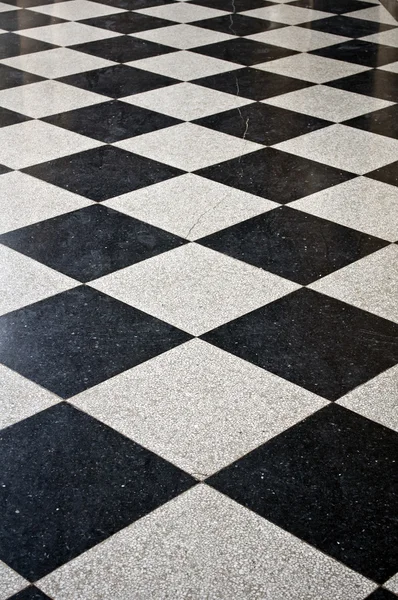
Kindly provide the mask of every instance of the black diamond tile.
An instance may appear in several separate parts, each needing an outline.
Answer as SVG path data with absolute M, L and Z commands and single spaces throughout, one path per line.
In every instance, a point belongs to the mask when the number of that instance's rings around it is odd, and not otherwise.
M 397 596 L 394 594 L 385 589 L 380 588 L 374 592 L 369 596 L 364 600 L 397 600 Z
M 104 103 L 82 108 L 41 119 L 50 123 L 95 139 L 109 143 L 132 137 L 174 125 L 182 122 L 171 117 L 119 101 L 111 101 Z
M 130 217 L 104 206 L 97 204 L 0 235 L 0 243 L 16 250 L 56 270 L 82 282 L 87 282 L 184 244 L 186 241 L 172 234 Z
M 219 131 L 255 142 L 267 145 L 272 145 L 286 140 L 327 126 L 332 123 L 324 120 L 265 104 L 255 103 L 239 108 L 202 118 L 194 122 L 200 125 Z
M 92 18 L 81 21 L 82 23 L 100 28 L 122 33 L 127 34 L 173 25 L 176 23 L 162 19 L 156 18 L 143 14 L 128 12 Z
M 217 251 L 301 284 L 306 285 L 343 267 L 387 245 L 387 242 L 326 220 L 286 207 L 280 207 L 203 238 L 199 243 Z M 4 236 L 0 236 L 0 241 Z
M 374 133 L 398 139 L 398 105 L 394 105 L 389 107 L 348 120 L 343 124 L 347 125 Z
M 252 9 L 270 6 L 275 6 L 274 2 L 271 2 L 267 0 L 194 0 L 190 3 L 220 10 L 224 10 L 229 12 L 234 13 L 242 11 L 247 11 Z
M 395 573 L 398 567 L 398 525 L 395 517 L 398 494 L 396 482 L 396 464 L 398 460 L 398 434 L 391 430 L 337 405 L 332 404 L 312 415 L 212 477 L 207 482 L 230 497 L 371 579 L 381 582 Z
M 366 71 L 355 75 L 336 80 L 327 84 L 332 87 L 375 97 L 394 102 L 398 102 L 398 74 L 375 69 Z
M 169 4 L 175 3 L 175 0 L 93 0 L 93 1 L 110 6 L 112 6 L 128 10 L 136 10 Z
M 280 28 L 287 26 L 283 24 L 261 19 L 255 18 L 240 14 L 233 14 L 199 21 L 190 24 L 200 27 L 238 36 L 245 36 Z
M 195 483 L 194 479 L 170 463 L 86 414 L 65 403 L 61 403 L 2 431 L 0 437 L 2 472 L 1 502 L 2 512 L 0 555 L 5 562 L 29 580 L 36 580 L 188 489 Z
M 381 66 L 398 60 L 398 48 L 377 44 L 362 40 L 350 40 L 343 43 L 312 51 L 311 53 L 316 55 L 338 60 L 345 61 L 371 67 Z
M 266 44 L 244 38 L 237 38 L 201 47 L 191 50 L 194 52 L 239 64 L 248 66 L 297 54 L 295 51 Z
M 9 168 L 5 166 L 0 164 L 0 175 L 2 175 L 11 171 L 11 169 L 9 169 Z
M 10 110 L 0 107 L 0 127 L 11 125 L 29 120 L 29 117 L 20 114 Z
M 2 59 L 46 50 L 56 48 L 56 46 L 51 44 L 23 36 L 13 33 L 7 33 L 0 35 L 0 59 Z
M 184 173 L 177 169 L 111 146 L 102 146 L 102 147 L 61 158 L 27 168 L 24 172 L 96 201 L 101 201 L 171 178 Z
M 398 362 L 398 325 L 340 301 L 303 287 L 295 292 L 201 336 L 207 341 L 330 400 L 336 400 L 355 387 L 367 381 Z
M 318 30 L 327 33 L 350 37 L 351 38 L 357 38 L 381 32 L 394 28 L 394 26 L 382 24 L 375 21 L 370 21 L 362 19 L 343 16 L 336 16 L 332 17 L 328 17 L 320 20 L 313 21 L 299 26 L 301 27 Z
M 52 600 L 40 590 L 33 586 L 29 586 L 20 592 L 12 596 L 9 600 Z
M 175 49 L 163 45 L 132 37 L 126 36 L 118 36 L 108 39 L 95 41 L 71 46 L 72 49 L 109 60 L 122 63 L 151 57 L 177 51 Z
M 132 367 L 185 342 L 190 336 L 172 326 L 117 300 L 88 287 L 80 286 L 10 313 L 0 317 L 0 330 L 2 337 L 0 352 L 0 362 L 65 399 L 70 397 Z
M 241 190 L 284 204 L 353 178 L 355 175 L 335 168 L 271 148 L 267 148 L 200 170 L 197 174 Z
M 11 0 L 7 0 L 7 4 L 24 8 L 28 8 L 32 7 L 39 6 L 60 2 L 65 0 Z
M 119 98 L 159 88 L 178 83 L 178 81 L 171 78 L 138 69 L 125 65 L 116 65 L 60 78 L 58 81 L 110 97 L 115 98 Z
M 246 98 L 258 101 L 282 94 L 312 86 L 314 84 L 296 79 L 272 73 L 268 73 L 257 69 L 243 68 L 241 69 L 207 77 L 198 79 L 191 82 L 199 85 Z
M 6 89 L 18 86 L 36 82 L 43 81 L 43 78 L 30 73 L 25 72 L 5 65 L 0 64 L 0 90 Z
M 386 183 L 393 185 L 398 186 L 398 161 L 385 166 L 373 171 L 367 174 L 367 177 Z
M 62 19 L 27 10 L 15 10 L 0 13 L 0 28 L 4 30 L 12 31 L 37 27 L 61 23 L 66 21 Z
M 296 6 L 311 9 L 340 14 L 368 8 L 374 7 L 374 3 L 365 2 L 362 0 L 344 0 L 344 3 L 340 0 L 298 0 L 289 3 L 289 6 Z

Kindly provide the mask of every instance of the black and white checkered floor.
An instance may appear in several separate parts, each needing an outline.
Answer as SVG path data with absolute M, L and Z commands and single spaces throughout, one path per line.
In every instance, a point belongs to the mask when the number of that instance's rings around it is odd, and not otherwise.
M 0 336 L 0 600 L 387 600 L 398 598 L 398 26 L 396 0 L 222 0 L 6 0 L 0 3 L 0 255 L 1 259 Z

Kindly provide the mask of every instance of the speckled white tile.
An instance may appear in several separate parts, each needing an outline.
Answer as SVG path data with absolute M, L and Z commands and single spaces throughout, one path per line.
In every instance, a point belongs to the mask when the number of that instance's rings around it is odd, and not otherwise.
M 188 81 L 241 68 L 241 65 L 188 51 L 181 51 L 177 53 L 171 53 L 144 59 L 136 60 L 126 64 L 139 68 L 183 81 Z
M 41 13 L 65 19 L 72 21 L 76 21 L 90 18 L 125 12 L 125 10 L 114 6 L 109 6 L 97 2 L 93 2 L 89 0 L 70 0 L 63 2 L 59 2 L 32 7 L 31 10 Z
M 266 71 L 311 82 L 316 83 L 323 83 L 369 70 L 369 67 L 309 54 L 303 53 L 255 65 L 255 68 Z
M 342 36 L 296 26 L 281 28 L 246 36 L 248 38 L 256 41 L 290 49 L 305 52 L 317 49 L 347 41 L 347 38 Z
M 295 25 L 308 22 L 314 20 L 325 18 L 332 15 L 328 12 L 298 7 L 285 4 L 279 4 L 279 5 L 257 8 L 240 13 L 248 16 L 287 24 L 291 25 Z
M 34 118 L 39 118 L 63 112 L 97 104 L 105 101 L 106 97 L 100 95 L 55 81 L 49 80 L 25 85 L 0 91 L 0 106 Z
M 251 103 L 250 100 L 187 82 L 186 82 L 138 94 L 134 94 L 123 98 L 123 102 L 127 102 L 141 107 L 172 116 L 181 120 L 190 121 L 213 114 L 244 106 Z
M 58 24 L 32 28 L 23 30 L 23 36 L 29 37 L 63 47 L 81 43 L 85 43 L 102 39 L 106 39 L 119 36 L 121 34 L 101 28 L 91 26 L 76 22 L 66 22 Z
M 379 67 L 380 70 L 382 70 L 394 73 L 398 73 L 398 61 L 393 63 L 392 63 Z
M 136 10 L 135 12 L 142 14 L 181 23 L 187 23 L 205 19 L 212 18 L 228 14 L 226 11 L 206 7 L 190 3 L 172 3 Z
M 0 429 L 9 426 L 22 420 L 59 402 L 60 398 L 8 368 L 0 364 Z M 1 586 L 1 573 L 0 575 L 0 588 Z M 2 598 L 0 593 L 0 599 Z
M 301 598 L 308 600 L 361 600 L 374 589 L 376 585 L 213 489 L 201 483 L 112 537 L 40 581 L 37 586 L 56 600 L 96 600 L 114 597 L 123 600 L 130 598 L 133 589 L 135 600 L 193 599 L 200 600 L 294 600 Z
M 200 335 L 222 324 L 270 302 L 298 288 L 300 286 L 272 274 L 204 247 L 191 243 L 91 282 L 90 286 L 113 296 L 194 335 Z
M 14 571 L 5 564 L 4 562 L 0 561 L 0 600 L 7 600 L 14 594 L 18 592 L 29 585 L 29 582 L 24 579 Z
M 192 171 L 237 157 L 262 148 L 263 146 L 250 141 L 232 136 L 190 123 L 184 123 L 115 143 L 115 145 L 129 151 L 187 171 Z
M 390 30 L 362 37 L 363 40 L 375 43 L 394 47 L 398 47 L 398 27 L 395 29 L 390 29 Z
M 0 128 L 0 163 L 14 169 L 18 169 L 30 166 L 77 152 L 97 147 L 103 144 L 95 140 L 40 121 L 28 121 L 23 123 Z
M 358 174 L 363 174 L 398 160 L 398 140 L 338 124 L 274 145 L 278 149 L 288 152 Z
M 384 587 L 396 594 L 398 595 L 398 573 L 392 577 L 388 582 L 384 584 Z
M 0 315 L 7 313 L 79 285 L 78 282 L 22 254 L 0 244 L 0 262 L 1 266 L 0 277 L 0 287 L 1 291 L 0 300 Z
M 358 387 L 339 400 L 338 404 L 358 413 L 367 418 L 393 429 L 398 432 L 398 366 L 395 366 L 378 376 L 364 384 Z
M 201 27 L 197 27 L 187 24 L 180 24 L 167 27 L 163 27 L 142 32 L 131 34 L 135 37 L 147 40 L 183 50 L 197 47 L 213 43 L 225 41 L 234 38 L 234 36 L 220 32 L 207 29 Z
M 259 197 L 192 174 L 187 174 L 182 176 L 108 200 L 104 204 L 119 211 L 190 240 L 195 240 L 242 221 L 275 208 L 278 204 Z
M 263 101 L 265 103 L 335 122 L 340 122 L 377 110 L 393 105 L 392 102 L 326 86 L 327 85 L 317 85 L 278 96 L 272 97 Z
M 397 25 L 397 21 L 393 17 L 381 4 L 377 5 L 378 6 L 352 11 L 354 12 L 345 13 L 345 16 L 350 17 L 378 22 L 384 24 Z
M 11 5 L 6 3 L 0 2 L 0 13 L 3 12 L 7 12 L 11 10 L 21 10 L 22 8 L 22 7 Z
M 394 244 L 386 247 L 319 280 L 308 286 L 322 293 L 326 294 L 392 321 L 398 322 L 398 245 Z
M 336 186 L 331 187 L 291 203 L 289 206 L 317 216 L 386 240 L 391 242 L 398 241 L 398 187 L 364 177 L 359 177 Z
M 55 49 L 32 53 L 5 59 L 0 62 L 5 65 L 51 79 L 74 74 L 113 65 L 113 62 L 94 56 L 66 48 L 55 48 Z
M 217 471 L 315 411 L 327 405 L 327 401 L 264 370 L 200 340 L 193 340 L 74 397 L 71 401 L 74 405 L 172 462 L 184 470 L 201 479 Z
M 0 227 L 0 234 L 47 219 L 91 205 L 93 202 L 76 194 L 23 173 L 16 171 L 3 175 L 0 179 L 0 210 L 1 214 Z

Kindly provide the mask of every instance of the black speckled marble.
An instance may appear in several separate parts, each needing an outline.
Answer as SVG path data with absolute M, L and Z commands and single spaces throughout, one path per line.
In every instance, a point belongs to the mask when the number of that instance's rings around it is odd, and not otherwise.
M 52 44 L 15 34 L 16 33 L 6 33 L 1 35 L 0 36 L 0 59 L 43 51 L 55 48 L 56 46 Z
M 281 108 L 259 103 L 254 103 L 245 106 L 199 119 L 195 122 L 200 125 L 241 138 L 244 136 L 248 140 L 266 145 L 271 145 L 329 126 L 330 122 L 325 120 L 297 113 Z
M 102 201 L 114 196 L 132 191 L 182 174 L 180 170 L 111 146 L 103 146 L 95 149 L 79 153 L 30 167 L 24 170 L 29 174 L 96 201 Z
M 376 69 L 372 69 L 367 71 L 330 82 L 326 85 L 340 89 L 352 92 L 371 96 L 392 102 L 398 102 L 398 74 Z
M 309 289 L 303 288 L 203 335 L 203 339 L 330 400 L 336 400 L 352 389 L 374 377 L 384 370 L 398 363 L 398 325 L 352 306 Z
M 2 431 L 0 435 L 1 476 L 0 501 L 2 517 L 0 543 L 0 557 L 29 580 L 35 581 L 187 489 L 195 483 L 194 479 L 161 458 L 84 413 L 66 404 L 61 403 Z
M 0 362 L 64 398 L 70 397 L 90 387 L 188 340 L 190 336 L 172 326 L 96 290 L 84 286 L 69 290 L 0 317 L 0 332 L 2 339 L 0 350 Z
M 398 105 L 393 105 L 393 106 L 369 113 L 349 120 L 343 124 L 381 135 L 398 139 Z
M 394 594 L 385 589 L 381 588 L 379 588 L 364 600 L 396 600 L 397 596 Z
M 12 31 L 44 26 L 65 22 L 64 20 L 24 9 L 22 10 L 12 10 L 0 13 L 0 28 L 5 30 Z
M 262 197 L 282 203 L 287 203 L 350 179 L 356 176 L 347 172 L 271 148 L 267 148 L 198 171 L 199 175 Z M 286 178 L 286 173 L 291 174 Z
M 72 47 L 74 50 L 103 58 L 109 60 L 122 63 L 151 57 L 173 52 L 175 52 L 175 48 L 170 47 L 140 39 L 127 36 L 119 36 L 113 38 L 79 44 Z
M 46 122 L 107 143 L 112 143 L 127 138 L 175 125 L 181 121 L 165 115 L 118 101 L 111 101 L 102 104 L 98 104 L 51 116 L 44 119 Z
M 243 65 L 249 66 L 286 57 L 296 54 L 296 52 L 285 48 L 281 48 L 267 44 L 244 38 L 238 38 L 201 47 L 194 49 L 195 52 L 220 59 Z
M 312 86 L 313 84 L 296 79 L 262 71 L 252 68 L 244 68 L 238 70 L 198 79 L 191 82 L 200 85 L 231 94 L 258 101 L 275 96 Z
M 213 249 L 301 284 L 306 285 L 339 269 L 387 245 L 387 242 L 314 216 L 284 206 L 215 233 L 201 240 L 200 243 Z M 295 236 L 290 235 L 294 230 Z
M 375 67 L 398 61 L 398 48 L 373 43 L 363 40 L 351 40 L 343 43 L 313 51 L 312 54 L 338 60 L 350 62 L 370 67 Z
M 394 26 L 380 23 L 380 22 L 351 17 L 343 15 L 336 15 L 298 25 L 301 27 L 352 38 L 357 38 L 389 30 L 394 28 Z
M 117 270 L 184 244 L 185 240 L 167 232 L 108 208 L 97 204 L 19 229 L 0 236 L 0 243 L 12 248 L 54 269 L 78 280 L 84 282 L 98 278 Z
M 382 583 L 398 569 L 398 527 L 395 517 L 398 498 L 397 475 L 398 451 L 395 432 L 336 405 L 330 405 L 289 429 L 209 479 L 207 483 L 285 529 L 368 577 Z
M 33 74 L 29 73 L 0 64 L 0 90 L 14 87 L 31 83 L 35 83 L 43 80 L 43 78 Z
M 398 161 L 385 166 L 371 172 L 366 175 L 373 179 L 386 183 L 393 185 L 398 186 Z
M 279 28 L 286 27 L 286 25 L 272 21 L 250 17 L 243 14 L 233 13 L 231 16 L 231 14 L 195 22 L 192 24 L 195 26 L 202 27 L 208 29 L 238 36 L 246 36 Z
M 21 123 L 29 120 L 29 117 L 4 108 L 0 108 L 0 127 L 3 127 L 16 124 L 17 123 Z
M 125 65 L 117 65 L 68 76 L 59 79 L 61 82 L 107 96 L 114 98 L 120 98 L 134 94 L 141 93 L 155 89 L 178 83 L 178 81 L 171 78 L 141 70 Z
M 81 23 L 124 34 L 128 34 L 172 25 L 172 22 L 164 19 L 160 19 L 139 13 L 125 12 L 100 17 L 96 17 L 84 20 Z

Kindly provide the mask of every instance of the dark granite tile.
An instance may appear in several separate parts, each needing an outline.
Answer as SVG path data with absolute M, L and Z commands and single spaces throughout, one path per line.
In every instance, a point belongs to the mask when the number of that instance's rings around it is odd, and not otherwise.
M 82 282 L 87 282 L 184 244 L 186 241 L 172 234 L 135 219 L 104 206 L 97 204 L 24 227 L 4 234 L 0 236 L 0 243 L 16 250 L 56 270 Z
M 2 340 L 0 359 L 2 363 L 26 377 L 64 398 L 70 397 L 180 344 L 188 340 L 190 336 L 172 326 L 117 300 L 88 287 L 81 286 L 51 297 L 0 317 L 0 329 Z
M 244 38 L 237 38 L 197 48 L 192 50 L 194 52 L 219 59 L 248 66 L 278 59 L 297 54 L 297 52 L 292 50 L 258 42 Z
M 36 580 L 97 544 L 192 486 L 196 482 L 193 478 L 155 454 L 84 413 L 65 403 L 61 403 L 0 432 L 1 477 L 0 502 L 2 509 L 0 555 L 5 562 L 29 580 Z M 28 595 L 29 599 L 46 598 L 38 592 L 37 596 Z
M 271 440 L 207 480 L 209 484 L 269 520 L 369 578 L 379 582 L 384 581 L 398 570 L 398 525 L 395 517 L 398 494 L 396 465 L 398 461 L 398 434 L 391 430 L 337 405 L 329 405 Z

